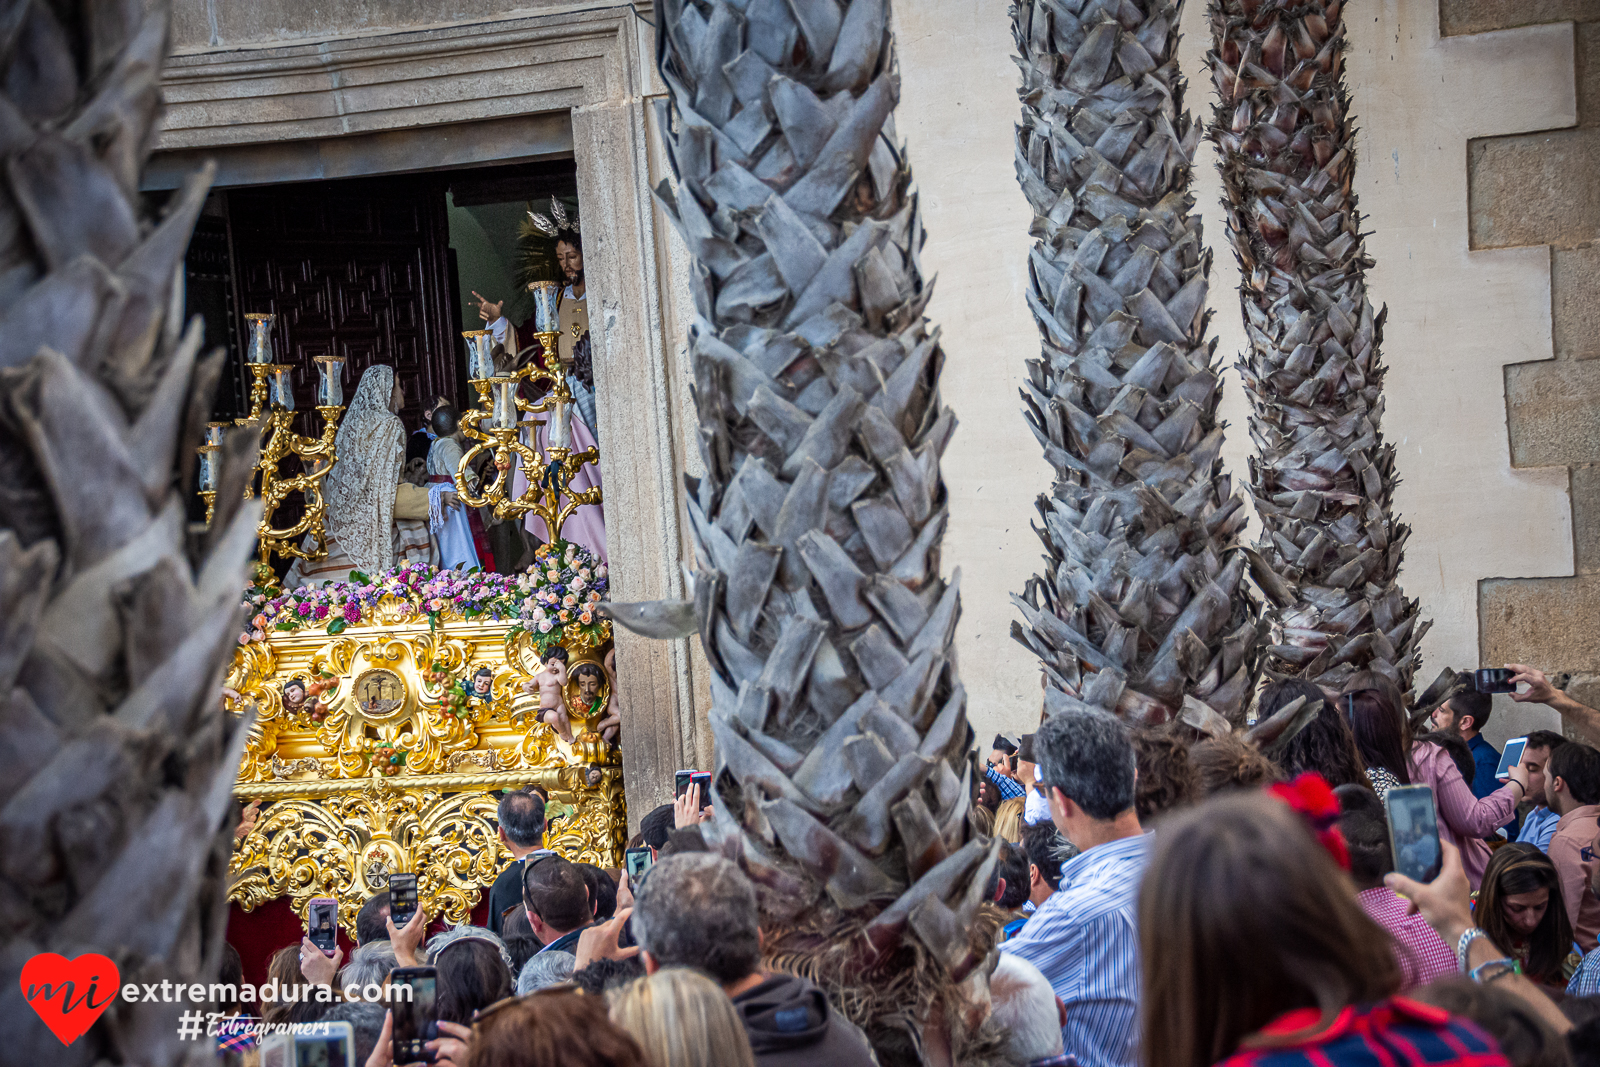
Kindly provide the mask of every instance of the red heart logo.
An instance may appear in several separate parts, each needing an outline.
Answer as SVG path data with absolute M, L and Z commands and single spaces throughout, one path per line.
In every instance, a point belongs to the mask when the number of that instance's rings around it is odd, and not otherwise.
M 71 960 L 55 953 L 40 953 L 29 959 L 22 969 L 20 984 L 26 1000 L 62 1042 L 69 1045 L 85 1033 L 116 997 L 120 987 L 120 973 L 113 961 L 101 954 L 85 954 Z

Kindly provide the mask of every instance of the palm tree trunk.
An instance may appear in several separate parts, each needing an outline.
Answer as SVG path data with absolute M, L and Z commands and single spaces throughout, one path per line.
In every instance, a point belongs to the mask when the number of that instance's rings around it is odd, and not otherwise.
M 956 422 L 937 392 L 943 353 L 923 313 L 931 292 L 917 264 L 923 233 L 909 166 L 892 125 L 899 90 L 886 0 L 751 0 L 666 0 L 658 10 L 658 62 L 671 94 L 658 115 L 677 183 L 657 190 L 694 258 L 690 283 L 698 318 L 689 333 L 705 476 L 687 481 L 697 556 L 695 618 L 711 666 L 718 777 L 714 837 L 760 885 L 769 955 L 816 978 L 866 1030 L 885 1063 L 916 1062 L 932 1018 L 958 1056 L 971 1054 L 990 939 L 978 917 L 994 851 L 974 838 L 966 820 L 973 774 L 964 757 L 972 740 L 951 643 L 959 610 L 957 584 L 940 578 L 939 551 L 948 508 L 939 462 Z
M 245 729 L 222 712 L 217 692 L 231 649 L 257 516 L 243 502 L 244 480 L 256 455 L 253 434 L 236 433 L 224 448 L 226 478 L 210 535 L 187 546 L 184 501 L 221 364 L 221 352 L 201 360 L 198 322 L 180 336 L 181 296 L 174 282 L 210 178 L 194 177 L 175 195 L 163 220 L 142 218 L 137 184 L 161 113 L 158 79 L 167 46 L 167 6 L 138 0 L 88 0 L 74 8 L 21 0 L 7 8 L 0 114 L 4 116 L 0 200 L 0 717 L 0 918 L 6 950 L 0 977 L 5 1063 L 163 1063 L 215 1060 L 209 1042 L 177 1039 L 178 1014 L 206 1004 L 114 1002 L 89 1033 L 65 1049 L 28 1007 L 17 983 L 23 963 L 38 952 L 106 954 L 125 982 L 210 982 L 222 955 L 233 780 Z
M 1338 688 L 1356 670 L 1375 669 L 1409 691 L 1426 622 L 1419 623 L 1417 602 L 1405 598 L 1397 581 L 1409 528 L 1394 517 L 1395 455 L 1381 435 L 1383 365 L 1379 352 L 1384 312 L 1373 313 L 1364 278 L 1371 261 L 1364 249 L 1355 193 L 1354 129 L 1342 72 L 1345 37 L 1340 0 L 1220 0 L 1210 8 L 1214 48 L 1207 56 L 1219 95 L 1210 135 L 1219 146 L 1231 238 L 1242 271 L 1241 298 L 1251 348 L 1240 364 L 1252 406 L 1251 431 L 1258 450 L 1251 464 L 1251 491 L 1264 526 L 1254 573 L 1274 605 L 1268 671 Z
M 1084 703 L 1145 723 L 1166 722 L 1195 700 L 1237 722 L 1250 690 L 1258 638 L 1257 609 L 1241 580 L 1247 557 L 1232 549 L 1248 515 L 1221 466 L 1220 386 L 1205 308 L 1210 263 L 1190 190 L 1191 159 L 1199 131 L 1181 105 L 1185 85 L 1176 60 L 1179 6 L 1164 1 L 1074 4 L 1019 0 L 1010 9 L 1023 75 L 1016 153 L 1017 176 L 1035 214 L 1027 299 L 1041 332 L 1041 355 L 1030 361 L 1024 414 L 1057 474 L 1051 494 L 1038 498 L 1047 570 L 1031 579 L 1018 603 L 1027 625 L 1013 623 L 1013 635 L 1042 660 L 1048 710 Z M 1192 707 L 1186 718 L 1203 720 L 1205 710 Z

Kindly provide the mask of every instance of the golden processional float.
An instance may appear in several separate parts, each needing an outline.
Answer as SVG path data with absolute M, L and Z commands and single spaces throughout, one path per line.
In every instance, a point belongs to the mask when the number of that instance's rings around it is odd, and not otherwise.
M 320 438 L 296 435 L 288 366 L 272 362 L 271 315 L 251 315 L 250 370 L 255 379 L 248 424 L 261 426 L 264 442 L 250 493 L 263 501 L 256 583 L 245 595 L 252 614 L 225 680 L 224 707 L 236 714 L 254 713 L 234 792 L 248 806 L 229 866 L 231 900 L 247 911 L 285 895 L 302 919 L 312 896 L 337 897 L 341 922 L 353 933 L 358 908 L 396 872 L 416 873 L 420 903 L 431 915 L 462 923 L 511 857 L 498 842 L 495 813 L 502 790 L 534 785 L 548 795 L 546 845 L 572 860 L 619 867 L 627 835 L 619 750 L 597 732 L 612 706 L 611 624 L 595 610 L 610 587 L 604 563 L 558 536 L 576 506 L 601 503 L 600 489 L 575 490 L 571 481 L 598 450 L 571 451 L 572 395 L 557 353 L 556 285 L 535 284 L 538 336 L 550 362 L 497 372 L 487 331 L 466 333 L 478 409 L 462 413 L 461 426 L 471 441 L 455 477 L 462 503 L 517 520 L 531 511 L 559 534 L 524 575 L 445 571 L 417 564 L 318 588 L 283 590 L 270 566 L 272 557 L 324 557 L 322 481 L 337 458 L 334 443 L 342 402 L 340 360 L 319 359 Z M 220 480 L 216 459 L 226 424 L 214 424 L 200 452 L 200 490 L 210 509 Z M 277 506 L 297 490 L 305 505 L 299 521 L 281 529 L 271 526 Z M 486 451 L 492 454 L 494 474 L 477 493 L 469 491 L 469 465 Z M 565 741 L 546 718 L 562 703 L 573 735 Z M 537 402 L 518 395 L 523 383 L 547 389 Z M 514 497 L 511 474 L 520 465 L 528 487 Z

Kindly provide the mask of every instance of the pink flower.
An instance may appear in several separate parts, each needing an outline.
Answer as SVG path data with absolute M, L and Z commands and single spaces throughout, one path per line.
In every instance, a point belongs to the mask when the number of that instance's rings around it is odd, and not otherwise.
M 265 633 L 259 629 L 255 629 L 251 635 L 251 640 L 258 642 L 264 641 L 266 637 Z
M 319 604 L 314 610 L 314 618 L 319 621 L 326 618 L 329 613 L 329 607 L 324 604 Z
M 296 609 L 298 616 L 303 618 L 308 617 L 313 613 L 313 606 L 309 603 L 300 603 Z
M 577 606 L 577 599 L 575 595 L 569 594 L 562 599 L 563 606 L 569 608 Z
M 238 639 L 240 645 L 246 645 L 250 643 L 252 634 L 240 632 Z
M 358 602 L 352 601 L 345 604 L 343 611 L 343 616 L 347 623 L 354 624 L 360 621 L 361 615 L 361 610 Z
M 583 611 L 579 617 L 579 621 L 585 625 L 593 623 L 593 617 L 589 611 Z
M 591 590 L 588 596 L 588 599 L 591 603 L 600 601 L 601 597 L 599 593 Z
M 552 622 L 548 619 L 539 621 L 538 626 L 538 630 L 542 633 L 548 633 L 552 628 Z

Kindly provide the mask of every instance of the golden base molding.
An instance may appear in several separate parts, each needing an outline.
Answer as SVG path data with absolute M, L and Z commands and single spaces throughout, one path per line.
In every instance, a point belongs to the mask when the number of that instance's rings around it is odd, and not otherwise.
M 564 742 L 541 717 L 537 688 L 527 684 L 543 667 L 537 651 L 522 633 L 508 642 L 509 622 L 447 620 L 433 628 L 398 614 L 385 596 L 337 636 L 319 629 L 277 633 L 239 648 L 225 685 L 225 705 L 236 714 L 255 713 L 233 794 L 245 802 L 261 802 L 261 814 L 237 842 L 229 865 L 230 899 L 248 910 L 284 895 L 302 917 L 312 896 L 332 896 L 340 901 L 340 921 L 351 931 L 365 898 L 386 888 L 390 873 L 416 872 L 421 904 L 431 914 L 462 923 L 511 856 L 497 841 L 495 812 L 502 790 L 536 785 L 549 794 L 547 845 L 574 861 L 620 867 L 627 823 L 618 750 L 588 728 L 609 695 L 609 684 L 570 682 L 564 691 L 574 739 Z M 584 662 L 598 665 L 608 643 L 565 641 L 569 670 Z

